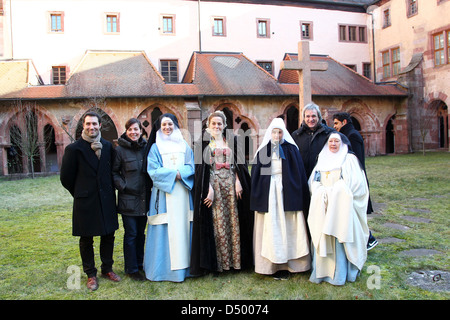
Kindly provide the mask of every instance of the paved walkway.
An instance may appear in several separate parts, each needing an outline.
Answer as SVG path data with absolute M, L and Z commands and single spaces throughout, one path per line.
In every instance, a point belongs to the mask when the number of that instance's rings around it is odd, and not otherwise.
M 410 274 L 407 279 L 408 284 L 419 287 L 428 291 L 441 291 L 450 292 L 450 272 L 441 270 L 419 270 Z M 431 219 L 410 215 L 403 215 L 399 221 L 393 222 L 387 222 L 382 225 L 385 227 L 407 232 L 413 232 L 414 228 L 402 224 L 402 220 L 417 223 L 433 223 Z M 407 257 L 420 257 L 440 254 L 444 254 L 444 252 L 427 248 L 416 248 L 401 251 L 399 254 Z M 383 211 L 386 209 L 386 205 L 382 203 L 373 203 L 374 213 L 368 215 L 369 227 L 370 229 L 370 220 L 383 216 Z M 386 244 L 406 242 L 406 240 L 394 237 L 378 238 L 376 234 L 374 234 L 380 244 L 381 245 Z M 425 214 L 430 213 L 430 210 L 407 207 L 405 211 L 414 213 Z M 430 199 L 422 198 L 414 198 L 415 201 L 425 201 Z

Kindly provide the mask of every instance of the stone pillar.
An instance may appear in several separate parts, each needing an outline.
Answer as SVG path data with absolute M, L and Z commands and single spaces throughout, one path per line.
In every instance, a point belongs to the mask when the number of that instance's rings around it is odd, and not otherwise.
M 187 128 L 189 132 L 190 136 L 188 141 L 191 145 L 193 147 L 194 142 L 200 138 L 202 129 L 201 109 L 200 104 L 201 106 L 201 99 L 197 100 L 193 100 L 185 101 L 185 104 L 187 112 Z

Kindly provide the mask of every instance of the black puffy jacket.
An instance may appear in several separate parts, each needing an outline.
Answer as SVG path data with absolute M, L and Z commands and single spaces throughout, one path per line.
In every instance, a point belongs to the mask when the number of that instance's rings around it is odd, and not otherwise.
M 142 167 L 144 162 L 146 141 L 141 137 L 137 142 L 133 142 L 124 134 L 118 139 L 118 143 L 112 169 L 115 188 L 118 190 L 118 195 L 117 212 L 125 215 L 140 216 L 147 215 L 149 203 L 148 202 L 150 190 L 148 187 L 148 182 L 149 178 L 147 173 Z

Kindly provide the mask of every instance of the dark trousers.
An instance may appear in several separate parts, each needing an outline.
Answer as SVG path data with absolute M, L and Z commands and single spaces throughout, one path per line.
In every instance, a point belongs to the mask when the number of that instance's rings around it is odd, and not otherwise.
M 82 259 L 83 270 L 89 278 L 97 275 L 97 270 L 95 266 L 94 251 L 93 244 L 94 240 L 92 236 L 81 236 L 79 244 L 80 250 L 81 259 Z M 101 267 L 101 271 L 104 275 L 112 270 L 113 262 L 113 257 L 114 241 L 115 237 L 113 233 L 106 235 L 100 237 L 100 257 L 102 262 Z
M 145 230 L 147 223 L 147 216 L 128 216 L 122 214 L 122 218 L 124 230 L 123 250 L 124 254 L 125 269 L 125 273 L 134 273 L 143 268 L 144 253 L 145 239 Z

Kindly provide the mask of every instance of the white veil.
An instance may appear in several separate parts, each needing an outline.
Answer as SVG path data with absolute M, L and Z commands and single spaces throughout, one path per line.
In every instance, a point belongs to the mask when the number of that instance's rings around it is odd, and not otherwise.
M 261 149 L 267 145 L 270 142 L 271 138 L 271 134 L 273 129 L 279 129 L 283 131 L 283 136 L 281 141 L 280 142 L 286 141 L 292 144 L 298 148 L 297 144 L 295 142 L 290 134 L 286 128 L 284 121 L 280 118 L 276 118 L 274 119 L 273 119 L 266 131 L 263 139 L 256 153 L 255 152 L 255 157 Z

